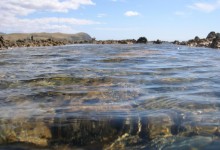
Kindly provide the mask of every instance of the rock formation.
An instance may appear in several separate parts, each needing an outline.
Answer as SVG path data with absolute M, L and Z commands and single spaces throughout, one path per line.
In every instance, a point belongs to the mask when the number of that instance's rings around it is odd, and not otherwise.
M 215 36 L 217 37 L 213 39 L 211 44 L 210 47 L 213 48 L 220 48 L 220 36 Z
M 207 36 L 206 39 L 214 39 L 216 37 L 216 33 L 214 31 L 210 32 Z
M 153 44 L 162 44 L 162 41 L 158 39 L 155 41 L 153 41 Z
M 186 41 L 181 42 L 177 41 L 174 41 L 173 44 L 181 45 L 185 45 L 193 47 L 203 47 L 216 48 L 220 48 L 220 33 L 217 33 L 213 31 L 209 33 L 206 38 L 200 38 L 197 36 L 193 39 Z
M 4 36 L 0 36 L 0 49 L 6 48 L 5 41 L 3 37 Z
M 141 43 L 146 44 L 148 41 L 146 37 L 140 37 L 137 41 L 136 43 Z

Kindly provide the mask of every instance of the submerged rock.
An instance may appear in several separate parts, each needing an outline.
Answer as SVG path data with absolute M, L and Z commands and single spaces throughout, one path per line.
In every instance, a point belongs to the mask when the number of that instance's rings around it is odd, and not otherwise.
M 9 143 L 14 143 L 18 142 L 25 143 L 29 143 L 40 146 L 46 146 L 48 145 L 48 141 L 52 136 L 50 130 L 46 124 L 42 122 L 31 122 L 27 120 L 18 120 L 16 121 L 10 120 L 8 121 L 1 121 L 0 130 L 0 144 Z
M 171 128 L 174 124 L 173 119 L 167 114 L 152 114 L 154 115 L 149 115 L 143 118 L 142 119 L 142 129 L 140 133 L 140 137 L 145 139 L 152 140 L 156 138 L 167 137 L 171 136 L 172 135 Z
M 182 139 L 176 141 L 170 145 L 163 148 L 163 150 L 178 150 L 176 149 L 181 150 L 205 150 L 204 148 L 208 145 L 212 143 L 213 140 L 212 137 L 195 136 L 195 137 L 186 138 L 182 138 Z
M 127 131 L 124 125 L 124 119 L 94 119 L 94 120 L 82 118 L 82 119 L 71 118 L 68 118 L 64 119 L 58 119 L 51 129 L 53 138 L 50 140 L 50 144 L 54 144 L 58 143 L 63 144 L 68 144 L 74 146 L 98 145 L 104 146 L 102 145 L 113 142 L 118 137 L 127 132 Z

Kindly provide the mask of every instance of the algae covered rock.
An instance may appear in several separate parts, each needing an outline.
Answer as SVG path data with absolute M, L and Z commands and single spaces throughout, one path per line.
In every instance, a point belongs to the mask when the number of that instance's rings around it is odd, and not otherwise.
M 41 122 L 31 122 L 27 120 L 19 120 L 15 121 L 9 120 L 7 121 L 1 121 L 0 130 L 0 144 L 11 143 L 21 142 L 22 143 L 29 143 L 40 146 L 47 146 L 48 144 L 48 139 L 52 138 L 51 133 L 49 128 L 45 123 Z
M 142 131 L 140 133 L 140 137 L 145 138 L 151 140 L 160 137 L 168 137 L 172 135 L 171 128 L 174 123 L 171 117 L 167 114 L 159 114 L 159 113 L 157 114 L 149 115 L 143 118 L 142 121 Z

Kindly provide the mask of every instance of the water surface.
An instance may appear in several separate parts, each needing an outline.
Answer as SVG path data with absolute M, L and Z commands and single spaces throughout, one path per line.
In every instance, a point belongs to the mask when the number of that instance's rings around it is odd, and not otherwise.
M 72 45 L 57 47 L 21 48 L 0 51 L 0 149 L 13 149 L 17 148 L 26 149 L 61 149 L 158 149 L 217 149 L 220 145 L 219 135 L 220 113 L 220 51 L 215 49 L 201 48 L 193 48 L 169 44 L 155 45 L 138 45 Z

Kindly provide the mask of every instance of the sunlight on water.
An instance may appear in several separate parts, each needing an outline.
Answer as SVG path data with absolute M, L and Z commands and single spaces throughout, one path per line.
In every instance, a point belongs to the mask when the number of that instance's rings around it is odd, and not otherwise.
M 170 44 L 154 45 L 74 45 L 58 47 L 24 48 L 0 51 L 0 149 L 78 149 L 162 149 L 166 150 L 179 149 L 217 149 L 220 145 L 220 110 L 220 66 L 220 51 L 215 49 L 181 47 Z

